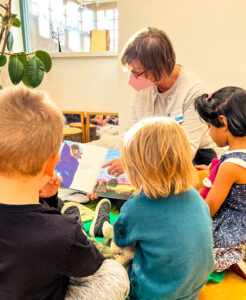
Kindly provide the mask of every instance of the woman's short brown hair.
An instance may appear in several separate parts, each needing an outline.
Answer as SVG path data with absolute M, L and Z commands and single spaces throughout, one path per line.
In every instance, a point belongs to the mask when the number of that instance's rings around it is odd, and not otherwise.
M 126 134 L 121 147 L 123 167 L 128 179 L 136 189 L 136 194 L 142 192 L 150 198 L 166 197 L 172 193 L 177 194 L 187 191 L 191 187 L 193 167 L 192 162 L 190 145 L 187 137 L 182 127 L 173 120 L 169 118 L 159 117 L 145 119 L 135 124 Z
M 143 29 L 139 31 L 133 36 L 130 39 L 123 48 L 121 56 L 121 62 L 123 66 L 132 64 L 135 61 L 139 61 L 145 71 L 149 71 L 153 76 L 156 82 L 160 80 L 163 75 L 170 76 L 173 70 L 175 65 L 176 57 L 172 44 L 166 33 L 161 30 L 154 28 L 149 27 Z

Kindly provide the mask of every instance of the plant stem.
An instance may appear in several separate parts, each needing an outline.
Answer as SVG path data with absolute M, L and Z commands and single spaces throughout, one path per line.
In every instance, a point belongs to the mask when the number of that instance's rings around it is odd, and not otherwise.
M 3 27 L 0 33 L 0 45 L 1 43 L 2 38 L 4 31 L 4 27 Z
M 0 6 L 6 10 L 8 9 L 7 5 L 5 6 L 2 4 L 0 4 Z
M 2 56 L 4 52 L 6 47 L 7 41 L 7 37 L 6 39 L 7 35 L 7 30 L 5 30 L 5 34 L 3 46 L 1 54 Z
M 6 41 L 7 33 L 7 29 L 9 29 L 9 26 L 8 25 L 11 15 L 11 1 L 13 0 L 9 0 L 9 3 L 5 6 L 1 4 L 1 7 L 5 8 L 6 12 L 6 13 L 8 16 L 8 18 L 6 24 L 7 24 L 4 28 L 3 26 L 0 36 L 0 44 L 4 33 L 4 29 L 5 30 L 4 41 L 1 53 L 2 56 L 4 52 L 6 47 L 7 39 Z
M 2 36 L 3 38 L 4 30 L 5 29 L 3 26 L 0 33 L 0 43 L 1 45 Z M 6 10 L 6 14 L 7 14 L 8 8 L 7 4 L 6 6 L 2 4 L 0 4 L 0 6 Z M 1 17 L 3 17 L 2 14 Z

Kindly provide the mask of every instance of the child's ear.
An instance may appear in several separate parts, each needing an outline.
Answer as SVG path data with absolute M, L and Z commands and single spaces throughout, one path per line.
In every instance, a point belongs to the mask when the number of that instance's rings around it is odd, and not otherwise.
M 52 155 L 48 160 L 46 163 L 44 170 L 45 174 L 51 177 L 53 176 L 53 173 L 56 166 L 60 159 L 60 153 L 59 153 Z
M 226 117 L 222 115 L 220 115 L 219 118 L 221 124 L 223 124 L 224 129 L 226 129 L 227 131 L 228 127 L 228 123 Z

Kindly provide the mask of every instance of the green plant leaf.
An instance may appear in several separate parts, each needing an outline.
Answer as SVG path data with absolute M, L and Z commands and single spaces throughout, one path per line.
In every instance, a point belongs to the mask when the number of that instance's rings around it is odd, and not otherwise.
M 27 71 L 27 66 L 28 62 L 27 55 L 23 52 L 21 52 L 21 55 L 18 55 L 18 58 L 22 63 L 24 67 L 24 74 L 22 78 L 22 82 L 28 87 L 32 87 L 32 86 L 28 78 Z
M 6 25 L 6 23 L 8 19 L 8 15 L 6 15 L 2 17 L 2 25 Z
M 9 60 L 11 60 L 16 57 L 24 64 L 26 61 L 27 63 L 27 54 L 25 52 L 21 52 L 17 54 L 15 53 L 11 55 L 10 54 Z
M 4 55 L 0 55 L 0 67 L 4 66 L 6 64 L 7 60 L 6 56 Z
M 6 37 L 7 43 L 7 47 L 8 51 L 11 51 L 13 47 L 14 40 L 12 32 L 8 31 L 7 32 Z
M 11 19 L 16 17 L 18 15 L 16 14 L 11 14 Z
M 52 64 L 51 58 L 49 54 L 48 53 L 44 51 L 39 50 L 35 52 L 35 56 L 39 58 L 42 62 L 43 63 L 45 72 L 48 73 L 50 71 Z
M 22 51 L 21 55 L 17 55 L 18 61 L 19 59 L 22 63 L 24 67 L 25 67 L 25 66 L 27 63 L 27 55 L 23 52 Z
M 9 61 L 8 69 L 10 78 L 13 84 L 17 84 L 21 81 L 24 74 L 24 67 L 21 61 L 16 56 L 10 60 Z
M 34 56 L 29 61 L 27 65 L 27 73 L 28 79 L 32 87 L 36 87 L 39 86 L 43 79 L 44 73 L 44 65 L 42 62 L 38 57 Z
M 12 55 L 10 55 L 9 60 L 9 61 L 15 58 L 16 56 L 16 54 Z
M 27 86 L 28 87 L 32 87 L 32 86 L 28 78 L 27 69 L 28 71 L 27 65 L 28 67 L 28 61 L 26 61 L 26 64 L 24 66 L 24 74 L 22 78 L 22 80 L 23 84 Z
M 19 19 L 18 18 L 14 18 L 12 19 L 11 17 L 12 23 L 13 21 L 12 26 L 19 27 L 21 26 L 21 23 Z

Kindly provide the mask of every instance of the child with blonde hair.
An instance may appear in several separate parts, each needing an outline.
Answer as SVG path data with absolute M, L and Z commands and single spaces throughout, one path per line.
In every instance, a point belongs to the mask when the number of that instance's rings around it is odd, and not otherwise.
M 211 221 L 208 208 L 196 190 L 191 187 L 193 169 L 190 146 L 186 135 L 181 126 L 169 118 L 147 118 L 135 124 L 126 134 L 121 148 L 124 170 L 131 184 L 136 188 L 136 192 L 122 207 L 119 217 L 113 226 L 114 242 L 117 246 L 122 248 L 135 244 L 135 253 L 130 276 L 131 288 L 130 295 L 131 299 L 149 299 L 153 300 L 162 299 L 196 299 L 209 274 L 213 271 L 212 236 Z M 112 229 L 109 223 L 108 214 L 110 207 L 110 201 L 102 200 L 98 205 L 95 218 L 90 229 L 90 234 L 96 236 L 102 234 L 109 239 L 109 233 Z
M 220 271 L 227 269 L 227 268 L 240 262 L 244 257 L 244 248 L 246 244 L 246 91 L 237 87 L 225 87 L 211 94 L 204 94 L 195 100 L 195 105 L 197 110 L 202 119 L 208 124 L 211 136 L 215 143 L 220 147 L 229 146 L 229 151 L 226 151 L 220 158 L 221 161 L 213 184 L 205 199 L 209 207 L 213 222 L 213 236 L 214 246 L 215 270 Z M 244 279 L 246 275 L 244 271 Z
M 55 208 L 58 204 L 56 194 L 47 201 L 40 201 L 39 196 L 45 197 L 52 196 L 51 192 L 56 192 L 61 179 L 53 179 L 54 168 L 59 160 L 59 150 L 62 140 L 64 118 L 60 111 L 50 100 L 46 94 L 21 87 L 4 90 L 0 92 L 0 226 L 0 278 L 0 299 L 22 300 L 27 299 L 63 299 L 70 300 L 75 299 L 112 300 L 124 298 L 128 292 L 128 281 L 127 274 L 123 267 L 115 262 L 104 258 L 82 231 L 81 224 L 71 215 L 63 215 Z M 69 280 L 73 277 L 82 277 L 78 279 Z M 51 203 L 51 208 L 47 203 Z

